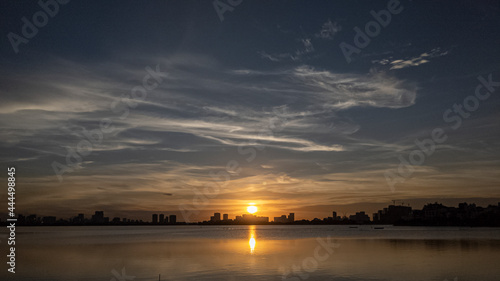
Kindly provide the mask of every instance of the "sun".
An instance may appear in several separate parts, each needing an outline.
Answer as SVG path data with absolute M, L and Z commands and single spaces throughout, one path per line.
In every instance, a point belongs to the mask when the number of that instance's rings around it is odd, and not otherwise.
M 248 206 L 247 208 L 247 212 L 251 214 L 255 213 L 259 210 L 258 209 L 256 206 Z

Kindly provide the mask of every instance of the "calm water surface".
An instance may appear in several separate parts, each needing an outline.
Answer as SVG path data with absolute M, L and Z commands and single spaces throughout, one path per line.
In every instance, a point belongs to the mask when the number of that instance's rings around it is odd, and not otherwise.
M 7 273 L 5 265 L 0 275 L 0 280 L 104 280 L 109 281 L 136 280 L 158 280 L 158 274 L 164 280 L 327 280 L 343 281 L 366 280 L 434 280 L 439 281 L 500 280 L 500 229 L 480 228 L 437 228 L 384 226 L 384 229 L 373 229 L 370 225 L 353 228 L 346 226 L 118 226 L 114 227 L 26 227 L 17 229 L 17 255 L 16 274 Z M 7 253 L 6 242 L 2 241 L 2 252 Z

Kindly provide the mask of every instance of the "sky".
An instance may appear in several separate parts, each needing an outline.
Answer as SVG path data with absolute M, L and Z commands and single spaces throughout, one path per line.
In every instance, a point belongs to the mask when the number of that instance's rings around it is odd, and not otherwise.
M 336 211 L 340 216 L 363 210 L 370 214 L 394 202 L 420 208 L 426 203 L 437 201 L 452 205 L 467 201 L 485 205 L 500 202 L 499 114 L 500 96 L 500 5 L 498 1 L 223 1 L 40 1 L 5 1 L 1 2 L 0 110 L 0 161 L 4 168 L 16 166 L 16 212 L 23 214 L 53 215 L 64 218 L 101 209 L 107 215 L 149 220 L 152 213 L 178 214 L 178 221 L 207 220 L 214 211 L 240 216 L 251 202 L 260 208 L 256 215 L 274 217 L 294 211 L 296 219 L 324 218 Z M 2 193 L 1 203 L 6 206 L 6 187 Z M 7 172 L 0 175 L 6 183 Z

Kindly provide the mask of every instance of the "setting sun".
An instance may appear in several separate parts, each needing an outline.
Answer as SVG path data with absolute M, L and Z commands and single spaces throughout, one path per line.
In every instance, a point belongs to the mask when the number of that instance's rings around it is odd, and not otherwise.
M 248 206 L 247 208 L 247 212 L 252 214 L 256 212 L 257 212 L 258 208 L 255 206 Z

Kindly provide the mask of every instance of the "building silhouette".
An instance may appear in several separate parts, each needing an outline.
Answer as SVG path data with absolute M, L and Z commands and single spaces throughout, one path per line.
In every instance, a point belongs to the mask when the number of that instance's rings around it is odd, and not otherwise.
M 103 224 L 105 222 L 104 217 L 104 212 L 102 211 L 95 211 L 95 213 L 96 214 L 92 215 L 91 222 L 94 224 Z
M 359 212 L 356 212 L 356 214 L 349 217 L 349 221 L 350 220 L 358 224 L 363 224 L 370 223 L 370 217 L 363 211 Z
M 397 222 L 402 220 L 406 220 L 410 219 L 413 213 L 411 207 L 407 206 L 403 206 L 389 205 L 388 207 L 378 211 L 378 212 L 373 214 L 373 222 L 380 224 L 393 224 Z
M 75 216 L 72 220 L 72 223 L 77 225 L 81 225 L 85 223 L 85 217 L 83 213 L 78 214 L 76 217 Z
M 337 212 L 333 211 L 332 214 L 332 220 L 335 221 L 340 221 L 341 217 L 340 219 L 340 216 L 337 216 Z
M 235 222 L 243 224 L 257 224 L 268 223 L 269 221 L 269 217 L 261 217 L 251 214 L 243 214 L 242 216 L 238 216 L 236 220 L 235 218 Z
M 169 218 L 170 224 L 176 224 L 176 215 L 170 215 Z
M 268 217 L 262 217 L 251 214 L 238 215 L 234 220 L 229 219 L 228 214 L 224 214 L 221 221 L 219 212 L 214 214 L 209 221 L 190 223 L 177 223 L 175 215 L 169 215 L 160 214 L 158 219 L 158 214 L 152 214 L 152 222 L 115 217 L 110 221 L 110 217 L 104 217 L 104 211 L 96 211 L 90 219 L 86 219 L 83 212 L 67 220 L 63 219 L 57 220 L 55 216 L 39 216 L 32 214 L 25 216 L 18 213 L 17 220 L 17 225 L 23 226 L 64 225 L 153 225 L 159 222 L 167 225 L 188 224 L 299 224 L 363 224 L 372 223 L 367 215 L 362 211 L 348 217 L 344 215 L 341 219 L 334 210 L 331 217 L 322 219 L 316 218 L 309 220 L 303 219 L 296 222 L 294 213 L 289 213 L 288 217 L 284 215 L 277 217 L 270 223 Z M 456 207 L 450 207 L 436 202 L 424 205 L 421 210 L 413 209 L 408 206 L 401 206 L 391 205 L 373 214 L 373 223 L 378 224 L 432 226 L 483 226 L 500 227 L 500 203 L 481 208 L 475 204 L 461 203 Z M 2 225 L 7 225 L 6 221 L 0 221 Z
M 288 222 L 287 216 L 285 215 L 280 216 L 282 217 L 274 217 L 274 220 L 272 220 L 276 223 L 284 223 Z
M 279 217 L 274 217 L 273 222 L 276 223 L 293 223 L 295 220 L 295 214 L 293 213 L 289 213 L 288 217 L 285 215 L 283 215 Z
M 56 217 L 54 216 L 46 216 L 42 218 L 42 224 L 45 225 L 54 225 L 56 222 Z
M 221 220 L 221 214 L 219 213 L 214 213 L 214 216 L 211 216 L 210 219 L 211 222 L 220 222 Z M 224 219 L 225 221 L 228 220 L 228 215 L 226 214 L 224 214 Z

